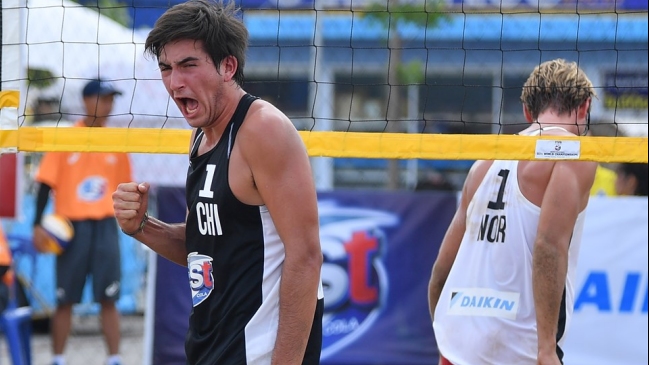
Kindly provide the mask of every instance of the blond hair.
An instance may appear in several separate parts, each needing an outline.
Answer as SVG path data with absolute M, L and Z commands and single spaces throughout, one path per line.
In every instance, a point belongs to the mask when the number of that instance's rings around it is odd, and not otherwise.
M 562 58 L 544 62 L 535 68 L 523 86 L 521 100 L 535 121 L 540 114 L 548 109 L 553 109 L 560 115 L 572 112 L 588 100 L 596 95 L 592 83 L 575 62 L 567 62 Z

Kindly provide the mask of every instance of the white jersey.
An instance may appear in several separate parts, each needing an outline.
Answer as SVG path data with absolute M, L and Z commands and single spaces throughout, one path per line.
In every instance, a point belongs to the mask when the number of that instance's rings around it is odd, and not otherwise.
M 518 161 L 494 161 L 475 193 L 468 207 L 465 233 L 455 260 L 441 294 L 435 313 L 433 326 L 440 353 L 455 365 L 494 364 L 536 364 L 537 350 L 536 320 L 532 284 L 532 254 L 541 209 L 525 198 L 519 188 L 517 174 Z M 557 341 L 560 349 L 572 313 L 574 301 L 574 280 L 585 215 L 583 210 L 578 216 L 569 248 L 568 271 L 560 312 Z

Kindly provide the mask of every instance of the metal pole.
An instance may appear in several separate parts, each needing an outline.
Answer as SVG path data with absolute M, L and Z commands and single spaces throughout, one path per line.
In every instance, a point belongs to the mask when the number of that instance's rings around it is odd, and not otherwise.
M 314 131 L 328 131 L 332 130 L 332 124 L 334 101 L 334 95 L 333 76 L 331 70 L 325 63 L 323 55 L 324 43 L 322 32 L 322 27 L 323 17 L 318 9 L 314 7 L 314 20 L 315 24 L 314 43 L 311 53 L 311 61 L 314 74 L 313 82 L 310 88 L 310 98 L 313 102 L 313 107 Z M 334 163 L 333 158 L 327 157 L 314 157 L 311 158 L 316 188 L 319 191 L 326 191 L 333 190 L 334 186 Z

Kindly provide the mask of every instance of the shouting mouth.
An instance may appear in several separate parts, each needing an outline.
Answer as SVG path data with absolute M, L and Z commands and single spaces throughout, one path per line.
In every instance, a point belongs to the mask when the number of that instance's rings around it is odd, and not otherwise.
M 182 111 L 185 116 L 189 117 L 196 113 L 197 112 L 199 108 L 199 104 L 197 100 L 189 98 L 178 98 L 179 103 Z

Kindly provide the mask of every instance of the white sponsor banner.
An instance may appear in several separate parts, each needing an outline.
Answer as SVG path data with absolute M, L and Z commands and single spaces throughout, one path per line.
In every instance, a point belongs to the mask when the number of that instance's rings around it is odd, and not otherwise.
M 537 140 L 535 151 L 535 158 L 540 159 L 557 159 L 561 160 L 572 159 L 578 159 L 580 156 L 580 149 L 581 151 L 580 141 L 564 140 L 566 141 L 558 140 Z
M 578 266 L 575 293 L 575 309 L 572 322 L 568 330 L 565 347 L 565 365 L 596 365 L 600 364 L 633 365 L 648 364 L 648 318 L 647 314 L 648 268 L 648 199 L 644 197 L 593 197 L 589 204 Z

